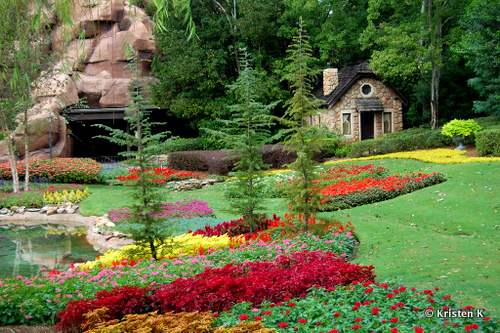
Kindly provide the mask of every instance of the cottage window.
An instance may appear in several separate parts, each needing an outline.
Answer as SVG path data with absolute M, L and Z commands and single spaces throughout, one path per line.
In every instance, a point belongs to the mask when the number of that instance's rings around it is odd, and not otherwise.
M 351 129 L 352 122 L 351 119 L 351 114 L 349 113 L 343 113 L 342 116 L 342 134 L 345 135 L 350 135 L 352 134 Z
M 372 92 L 372 86 L 369 84 L 363 84 L 361 87 L 361 93 L 365 96 L 370 96 Z
M 384 112 L 383 115 L 383 126 L 384 134 L 391 133 L 392 131 L 392 113 L 390 112 Z

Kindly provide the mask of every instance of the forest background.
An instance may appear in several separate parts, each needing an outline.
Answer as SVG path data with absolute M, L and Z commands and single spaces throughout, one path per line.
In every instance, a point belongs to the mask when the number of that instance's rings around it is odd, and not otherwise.
M 154 104 L 169 107 L 169 114 L 189 121 L 193 128 L 218 128 L 218 119 L 228 119 L 230 112 L 228 106 L 235 104 L 226 87 L 235 81 L 241 66 L 239 56 L 242 48 L 249 53 L 252 66 L 257 70 L 263 103 L 288 100 L 290 96 L 290 84 L 283 80 L 287 47 L 298 30 L 298 21 L 301 16 L 309 34 L 318 72 L 327 67 L 337 67 L 359 61 L 367 61 L 378 75 L 394 84 L 410 102 L 404 116 L 404 128 L 423 126 L 435 128 L 454 118 L 463 119 L 488 115 L 500 115 L 500 46 L 500 4 L 495 0 L 381 0 L 326 0 L 320 1 L 298 0 L 208 0 L 171 2 L 156 0 L 142 6 L 163 25 L 156 30 L 155 39 L 160 52 L 153 60 L 151 73 L 160 80 L 153 88 Z M 222 142 L 214 138 L 207 132 L 201 131 L 202 147 L 207 150 L 225 148 Z M 283 114 L 285 106 L 281 103 L 272 111 L 278 115 Z M 159 19 L 157 9 L 161 6 L 165 15 Z

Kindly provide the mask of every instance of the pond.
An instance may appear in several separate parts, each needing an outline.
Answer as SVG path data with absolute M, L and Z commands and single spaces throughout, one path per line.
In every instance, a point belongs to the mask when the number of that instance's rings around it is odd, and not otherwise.
M 32 277 L 40 273 L 40 269 L 44 268 L 48 271 L 54 270 L 63 271 L 67 270 L 75 263 L 80 263 L 95 259 L 98 252 L 87 242 L 86 237 L 87 228 L 83 227 L 77 227 L 60 224 L 48 223 L 46 221 L 39 224 L 35 222 L 28 225 L 0 225 L 0 278 L 13 277 L 20 275 L 28 277 Z

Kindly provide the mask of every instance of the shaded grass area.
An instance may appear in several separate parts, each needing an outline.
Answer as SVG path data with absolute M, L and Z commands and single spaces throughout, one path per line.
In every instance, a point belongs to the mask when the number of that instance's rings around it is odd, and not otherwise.
M 498 256 L 500 248 L 500 230 L 494 227 L 500 224 L 500 162 L 456 164 L 434 164 L 411 160 L 382 160 L 348 163 L 361 165 L 371 164 L 388 168 L 390 174 L 404 174 L 418 172 L 430 173 L 435 171 L 445 173 L 446 182 L 386 201 L 336 212 L 320 213 L 320 217 L 338 218 L 343 224 L 350 220 L 355 227 L 355 232 L 361 243 L 355 262 L 365 265 L 374 265 L 379 281 L 397 276 L 405 285 L 428 289 L 440 287 L 462 305 L 473 305 L 490 310 L 494 314 L 500 317 L 500 261 Z M 123 193 L 123 187 L 89 186 L 92 196 L 84 201 L 81 208 L 83 215 L 102 215 L 110 209 L 129 205 L 131 201 Z M 227 219 L 240 218 L 224 211 L 230 204 L 223 196 L 222 183 L 209 188 L 192 192 L 168 193 L 167 201 L 178 201 L 190 197 L 207 202 L 218 218 Z M 284 199 L 268 199 L 266 213 L 284 216 L 286 205 Z

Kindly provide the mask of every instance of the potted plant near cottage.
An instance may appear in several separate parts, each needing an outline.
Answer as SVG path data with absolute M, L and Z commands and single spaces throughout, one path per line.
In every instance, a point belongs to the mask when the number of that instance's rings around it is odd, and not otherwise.
M 441 133 L 446 136 L 452 137 L 459 145 L 455 150 L 467 150 L 463 143 L 465 137 L 476 133 L 482 129 L 473 119 L 467 120 L 462 120 L 454 119 L 443 126 Z

